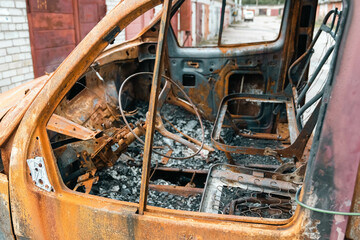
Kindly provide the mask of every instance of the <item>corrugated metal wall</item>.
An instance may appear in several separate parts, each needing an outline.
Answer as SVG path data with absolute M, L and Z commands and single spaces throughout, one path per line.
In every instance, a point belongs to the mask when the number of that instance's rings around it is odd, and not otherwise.
M 125 33 L 126 39 L 127 40 L 131 39 L 137 35 L 145 26 L 149 24 L 149 23 L 152 19 L 154 17 L 155 11 L 156 10 L 152 9 L 148 11 L 141 16 L 134 20 L 130 25 L 126 27 Z
M 27 11 L 29 25 L 30 39 L 33 60 L 34 72 L 35 77 L 43 75 L 47 72 L 53 72 L 58 66 L 75 47 L 97 23 L 106 14 L 106 9 L 105 0 L 66 0 L 58 1 L 36 0 L 27 0 Z

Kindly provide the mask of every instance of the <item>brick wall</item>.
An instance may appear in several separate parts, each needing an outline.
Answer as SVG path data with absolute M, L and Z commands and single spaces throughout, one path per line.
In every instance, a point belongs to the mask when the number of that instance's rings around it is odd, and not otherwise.
M 25 0 L 0 0 L 0 92 L 6 91 L 25 82 L 34 78 L 31 52 L 27 19 L 26 10 L 26 4 Z

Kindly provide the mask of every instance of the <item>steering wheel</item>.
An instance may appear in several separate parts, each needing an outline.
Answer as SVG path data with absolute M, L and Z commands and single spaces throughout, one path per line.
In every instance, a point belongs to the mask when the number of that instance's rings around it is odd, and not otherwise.
M 169 138 L 182 144 L 192 149 L 195 153 L 189 156 L 183 157 L 176 157 L 168 156 L 159 152 L 154 150 L 152 145 L 152 152 L 164 157 L 181 160 L 191 158 L 199 154 L 203 148 L 204 144 L 205 136 L 203 123 L 200 116 L 199 111 L 190 98 L 180 86 L 174 81 L 170 78 L 162 74 L 162 78 L 166 79 L 166 82 L 164 86 L 159 95 L 158 102 L 156 117 L 155 129 L 163 136 Z M 160 111 L 171 89 L 171 85 L 176 86 L 185 97 L 192 107 L 197 117 L 201 127 L 202 135 L 201 145 L 199 149 L 195 144 L 194 144 L 186 140 L 179 136 L 168 131 L 164 126 L 160 115 Z M 138 136 L 130 126 L 125 116 L 121 101 L 121 96 L 125 85 L 128 81 L 137 76 L 142 75 L 153 75 L 153 72 L 138 72 L 127 77 L 123 82 L 119 90 L 119 95 L 118 97 L 120 112 L 125 124 L 130 131 L 139 142 L 143 145 L 145 144 L 143 140 Z

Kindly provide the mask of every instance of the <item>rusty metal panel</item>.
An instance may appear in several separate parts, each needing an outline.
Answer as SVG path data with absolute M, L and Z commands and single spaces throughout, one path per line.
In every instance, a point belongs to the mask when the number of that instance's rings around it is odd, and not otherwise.
M 75 47 L 80 41 L 97 23 L 106 14 L 106 6 L 104 0 L 94 0 L 90 1 L 74 0 L 55 1 L 41 0 L 29 0 L 27 3 L 28 18 L 32 53 L 35 78 L 49 72 L 53 72 L 58 66 Z
M 178 37 L 178 16 L 179 12 L 177 11 L 173 16 L 171 20 L 171 25 L 174 31 L 175 36 Z
M 98 9 L 97 4 L 89 4 L 91 3 L 85 4 L 81 4 L 81 2 L 80 0 L 81 7 L 79 10 L 79 14 L 80 22 L 83 23 L 89 23 L 96 22 L 98 18 Z
M 206 40 L 210 32 L 209 27 L 209 21 L 210 11 L 209 6 L 208 4 L 204 4 L 205 10 L 204 26 L 204 37 Z
M 57 12 L 64 13 L 73 13 L 72 0 L 50 1 L 52 0 L 28 0 L 28 11 L 31 12 L 51 12 L 55 13 Z
M 54 32 L 50 30 L 40 31 L 33 37 L 35 49 L 53 48 L 63 44 L 64 45 L 75 45 L 76 43 L 75 38 L 75 34 L 73 30 L 74 29 L 69 29 L 65 30 L 62 30 L 62 35 L 57 35 L 51 34 Z
M 79 14 L 80 36 L 82 40 L 87 34 L 97 23 L 99 21 L 105 16 L 106 12 L 106 7 L 105 0 L 93 0 L 89 1 L 85 0 L 78 0 L 78 1 Z
M 0 239 L 14 239 L 12 230 L 10 214 L 9 198 L 8 185 L 8 180 L 6 176 L 6 175 L 0 173 Z
M 32 60 L 36 65 L 39 72 L 39 74 L 43 75 L 46 71 L 48 73 L 54 71 L 67 56 L 73 49 L 76 45 L 70 45 L 66 46 L 62 46 L 58 47 L 48 48 L 37 50 L 35 52 L 36 56 L 36 61 Z
M 180 9 L 180 31 L 191 31 L 191 23 L 192 15 L 191 4 L 191 0 L 185 0 Z
M 151 9 L 136 19 L 127 27 L 126 26 L 125 39 L 127 40 L 131 39 L 137 35 L 150 21 L 154 16 L 154 9 Z
M 69 29 L 73 29 L 74 22 L 73 21 L 72 14 L 56 13 L 47 13 L 43 12 L 41 13 L 32 13 L 31 18 L 32 16 L 32 30 L 36 31 L 47 30 L 56 30 Z
M 43 75 L 46 72 L 51 72 L 56 69 L 59 64 L 75 46 L 75 38 L 74 40 L 75 33 L 74 28 L 73 7 L 72 0 L 58 1 L 34 0 L 29 0 L 28 5 L 28 17 L 30 36 L 31 46 L 33 58 L 34 73 L 36 77 Z M 56 39 L 56 41 L 50 41 Z M 63 49 L 64 46 L 67 49 Z
M 145 24 L 144 26 L 148 24 L 154 17 L 155 11 L 156 10 L 152 9 L 143 14 L 144 18 L 144 22 Z
M 127 40 L 131 39 L 136 36 L 139 31 L 143 28 L 143 16 L 140 16 L 131 23 L 126 29 L 125 35 L 125 39 Z
M 270 15 L 273 16 L 279 16 L 279 9 L 271 9 Z
M 201 40 L 203 34 L 202 31 L 202 24 L 203 20 L 202 17 L 203 13 L 202 6 L 204 4 L 197 2 L 196 5 L 196 44 L 199 44 Z

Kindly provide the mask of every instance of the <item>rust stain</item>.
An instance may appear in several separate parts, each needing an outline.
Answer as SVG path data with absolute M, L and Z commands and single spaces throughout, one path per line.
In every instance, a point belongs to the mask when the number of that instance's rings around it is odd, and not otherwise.
M 209 119 L 212 114 L 211 102 L 209 105 L 209 101 L 211 101 L 210 94 L 211 89 L 210 88 L 208 84 L 204 83 L 205 84 L 200 84 L 195 88 L 190 88 L 188 94 L 189 92 L 189 96 L 197 107 L 201 110 L 205 117 Z

